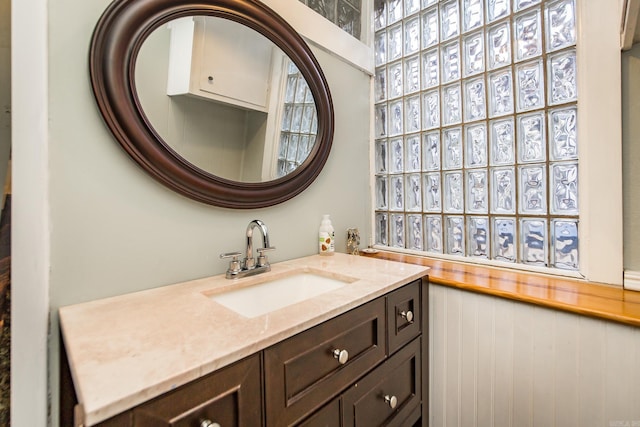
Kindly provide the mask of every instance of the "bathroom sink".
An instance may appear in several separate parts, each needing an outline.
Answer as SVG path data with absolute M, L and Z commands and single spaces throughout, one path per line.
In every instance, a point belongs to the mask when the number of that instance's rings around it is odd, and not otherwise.
M 243 316 L 250 318 L 256 317 L 337 289 L 355 281 L 353 278 L 333 274 L 318 270 L 302 269 L 283 275 L 268 277 L 260 282 L 249 286 L 208 295 L 211 299 Z

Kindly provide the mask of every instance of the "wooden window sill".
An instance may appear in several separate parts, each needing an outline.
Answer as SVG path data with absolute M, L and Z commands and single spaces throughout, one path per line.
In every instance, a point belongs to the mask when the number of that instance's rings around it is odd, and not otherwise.
M 362 254 L 372 257 L 426 266 L 430 267 L 429 278 L 431 283 L 533 304 L 540 306 L 613 321 L 634 326 L 640 326 L 640 292 L 625 290 L 621 288 L 574 279 L 517 271 L 511 271 L 489 267 L 384 251 L 380 251 L 374 254 Z

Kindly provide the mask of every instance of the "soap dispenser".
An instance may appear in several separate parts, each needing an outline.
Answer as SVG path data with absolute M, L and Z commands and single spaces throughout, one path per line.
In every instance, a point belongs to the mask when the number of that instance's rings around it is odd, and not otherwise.
M 319 230 L 319 255 L 333 255 L 335 251 L 335 246 L 334 239 L 335 233 L 330 219 L 330 215 L 326 214 L 323 216 Z

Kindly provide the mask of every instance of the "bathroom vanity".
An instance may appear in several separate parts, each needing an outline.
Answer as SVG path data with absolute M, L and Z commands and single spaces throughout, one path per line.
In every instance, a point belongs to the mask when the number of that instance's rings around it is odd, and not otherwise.
M 259 426 L 356 426 L 393 425 L 400 426 L 427 425 L 428 396 L 427 267 L 341 254 L 330 257 L 314 256 L 273 264 L 271 272 L 235 280 L 225 279 L 223 275 L 61 308 L 60 323 L 66 352 L 63 356 L 61 402 L 62 423 L 86 426 L 192 426 L 196 427 Z M 233 305 L 244 299 L 247 305 Z M 250 307 L 254 297 L 259 303 Z

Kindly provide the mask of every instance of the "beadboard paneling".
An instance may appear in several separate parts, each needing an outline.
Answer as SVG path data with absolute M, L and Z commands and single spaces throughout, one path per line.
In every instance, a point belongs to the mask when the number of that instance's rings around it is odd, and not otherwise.
M 430 287 L 430 423 L 432 427 L 451 426 L 540 427 L 625 426 L 640 425 L 640 328 L 633 327 L 437 285 Z

